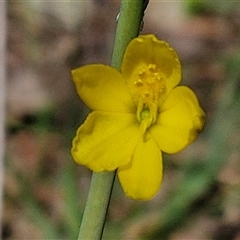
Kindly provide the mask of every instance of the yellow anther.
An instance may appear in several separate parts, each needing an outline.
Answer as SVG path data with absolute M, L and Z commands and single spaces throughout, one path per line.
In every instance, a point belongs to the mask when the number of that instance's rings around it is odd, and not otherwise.
M 158 73 L 154 73 L 154 75 L 157 81 L 162 81 L 162 76 Z
M 138 76 L 142 79 L 146 78 L 146 71 L 147 70 L 143 69 L 138 72 Z
M 149 91 L 145 91 L 147 92 L 144 92 L 143 96 L 144 94 L 144 98 L 148 98 L 150 95 Z
M 150 64 L 149 63 L 148 68 L 150 72 L 154 72 L 156 69 L 156 65 L 154 64 Z
M 144 86 L 143 85 L 143 81 L 140 79 L 139 79 L 133 83 L 138 87 Z

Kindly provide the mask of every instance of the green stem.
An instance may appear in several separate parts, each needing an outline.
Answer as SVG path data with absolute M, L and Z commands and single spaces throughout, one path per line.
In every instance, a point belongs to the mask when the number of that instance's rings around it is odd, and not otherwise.
M 103 231 L 105 220 L 110 198 L 115 175 L 114 172 L 102 172 L 100 173 L 93 173 L 92 178 L 90 189 L 82 221 L 78 238 L 83 240 L 88 239 L 88 240 L 95 239 L 93 240 L 101 239 Z
M 123 57 L 126 48 L 130 41 L 138 35 L 142 20 L 143 16 L 143 6 L 146 1 L 142 0 L 122 0 L 121 3 L 120 15 L 119 16 L 118 23 L 113 51 L 112 60 L 112 66 L 120 70 Z
M 115 176 L 116 172 L 103 172 L 99 173 L 93 173 L 92 180 L 87 201 L 82 221 L 78 238 L 80 240 L 97 240 L 102 238 L 103 231 L 107 212 L 110 199 Z M 138 35 L 143 15 L 143 10 L 144 0 L 122 0 L 121 3 L 120 15 L 118 21 L 114 46 L 112 58 L 112 66 L 120 70 L 121 64 L 123 57 L 124 52 L 128 44 L 132 39 Z

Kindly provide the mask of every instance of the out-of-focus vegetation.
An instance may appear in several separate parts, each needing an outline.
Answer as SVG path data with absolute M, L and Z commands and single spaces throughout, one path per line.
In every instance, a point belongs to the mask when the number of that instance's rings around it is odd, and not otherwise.
M 6 145 L 3 229 L 3 239 L 76 239 L 91 179 L 91 172 L 85 168 L 74 164 L 69 153 L 71 142 L 77 128 L 84 119 L 88 111 L 83 105 L 77 96 L 70 77 L 70 70 L 81 65 L 99 62 L 108 64 L 110 61 L 116 23 L 115 19 L 119 9 L 119 1 L 103 1 L 55 2 L 40 2 L 8 1 L 8 61 Z M 157 196 L 149 202 L 139 202 L 125 198 L 116 179 L 103 239 L 234 239 L 240 239 L 240 101 L 239 93 L 240 79 L 240 3 L 231 1 L 201 1 L 173 2 L 151 1 L 146 11 L 143 33 L 153 33 L 170 43 L 179 54 L 183 68 L 183 83 L 190 86 L 196 92 L 207 115 L 205 128 L 195 143 L 177 155 L 165 155 L 164 162 L 165 171 L 163 185 Z

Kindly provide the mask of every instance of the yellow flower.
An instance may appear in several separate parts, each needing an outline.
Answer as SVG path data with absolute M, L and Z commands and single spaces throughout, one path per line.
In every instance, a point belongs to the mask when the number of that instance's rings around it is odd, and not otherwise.
M 118 177 L 125 194 L 133 199 L 147 200 L 153 197 L 157 192 L 161 184 L 163 168 L 162 163 L 162 151 L 170 154 L 179 152 L 195 140 L 198 134 L 202 130 L 204 123 L 204 114 L 193 91 L 184 86 L 177 86 L 181 78 L 181 67 L 177 54 L 166 42 L 158 40 L 154 35 L 143 35 L 132 40 L 125 51 L 120 73 L 114 68 L 100 64 L 87 65 L 73 70 L 72 75 L 78 94 L 87 107 L 92 110 L 85 121 L 79 128 L 73 142 L 71 153 L 76 163 L 86 166 L 95 172 L 117 170 Z

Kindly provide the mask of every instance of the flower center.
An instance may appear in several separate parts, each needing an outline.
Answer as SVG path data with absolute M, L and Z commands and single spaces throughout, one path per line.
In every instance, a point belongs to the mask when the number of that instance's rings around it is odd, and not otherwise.
M 144 133 L 146 129 L 155 123 L 157 118 L 158 112 L 159 95 L 164 92 L 165 88 L 165 83 L 163 75 L 159 69 L 155 64 L 150 64 L 146 67 L 141 67 L 137 72 L 136 77 L 134 83 L 135 96 L 134 101 L 137 106 L 137 120 L 141 123 L 141 127 Z

